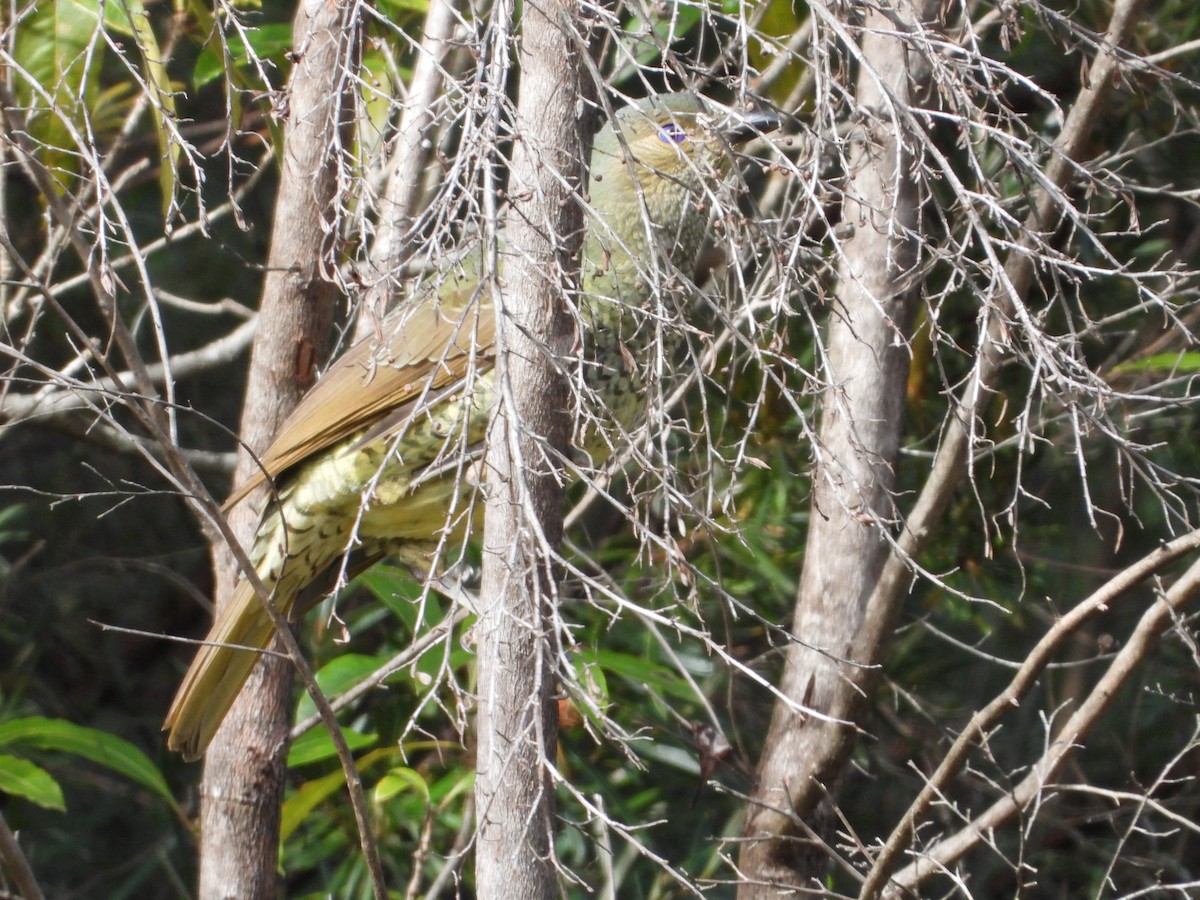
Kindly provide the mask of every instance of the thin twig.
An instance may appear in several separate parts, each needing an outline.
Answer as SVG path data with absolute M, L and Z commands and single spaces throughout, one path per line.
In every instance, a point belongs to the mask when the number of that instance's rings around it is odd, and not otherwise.
M 920 853 L 919 858 L 889 879 L 884 897 L 904 896 L 930 876 L 950 866 L 994 830 L 1037 798 L 1058 771 L 1082 746 L 1087 736 L 1115 699 L 1122 688 L 1152 652 L 1159 636 L 1173 623 L 1178 612 L 1200 593 L 1200 560 L 1197 560 L 1164 595 L 1156 597 L 1141 617 L 1126 643 L 1042 756 L 1029 767 L 1029 774 L 1003 797 L 957 832 L 941 839 Z
M 44 896 L 25 855 L 20 847 L 15 834 L 10 829 L 2 813 L 0 813 L 0 859 L 8 870 L 23 900 L 44 900 Z

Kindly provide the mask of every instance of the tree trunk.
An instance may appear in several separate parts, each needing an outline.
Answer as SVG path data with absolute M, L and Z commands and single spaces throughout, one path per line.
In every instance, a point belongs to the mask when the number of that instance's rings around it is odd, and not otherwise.
M 819 887 L 828 859 L 808 830 L 821 835 L 832 811 L 830 803 L 853 745 L 855 721 L 862 709 L 879 648 L 856 657 L 854 640 L 889 549 L 885 536 L 896 519 L 892 490 L 902 422 L 909 357 L 908 341 L 914 307 L 913 270 L 917 257 L 918 198 L 915 179 L 906 176 L 916 161 L 906 113 L 913 86 L 905 40 L 895 36 L 898 20 L 873 11 L 866 16 L 856 96 L 863 123 L 851 136 L 849 183 L 842 218 L 854 231 L 843 247 L 839 281 L 827 337 L 827 380 L 813 476 L 813 507 L 793 626 L 796 641 L 788 649 L 780 690 L 791 702 L 777 701 L 758 770 L 753 802 L 747 815 L 739 867 L 746 880 L 739 889 L 740 900 L 777 897 L 784 888 Z M 893 11 L 901 20 L 930 14 L 901 3 Z M 799 828 L 795 816 L 809 827 Z
M 355 4 L 336 0 L 325 3 L 302 3 L 294 23 L 295 65 L 287 91 L 285 142 L 270 254 L 241 425 L 243 446 L 260 452 L 315 378 L 316 365 L 327 351 L 339 288 L 330 279 L 338 264 L 336 211 L 342 132 L 351 118 L 358 37 Z M 267 655 L 255 669 L 206 753 L 202 789 L 200 899 L 277 897 L 279 821 L 285 775 L 291 674 L 287 661 Z M 224 546 L 214 548 L 218 606 L 231 596 L 238 570 Z M 230 518 L 244 546 L 253 540 L 260 504 L 242 503 Z M 249 453 L 242 452 L 234 482 L 243 480 L 256 466 Z
M 567 443 L 571 421 L 567 364 L 574 340 L 573 321 L 567 310 L 567 295 L 578 288 L 583 215 L 576 195 L 584 181 L 580 63 L 583 44 L 577 26 L 578 7 L 569 0 L 526 0 L 520 48 L 521 84 L 514 133 L 521 136 L 514 146 L 503 267 L 497 298 L 496 408 L 488 436 L 483 578 L 478 628 L 478 710 L 476 892 L 479 898 L 529 900 L 558 896 L 553 852 L 554 786 L 551 770 L 556 744 L 555 562 L 562 537 L 563 485 L 559 461 Z

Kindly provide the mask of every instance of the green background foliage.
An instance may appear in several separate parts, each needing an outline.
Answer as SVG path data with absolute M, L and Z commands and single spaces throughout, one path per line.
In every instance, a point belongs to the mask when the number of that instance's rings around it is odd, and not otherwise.
M 677 437 L 678 482 L 724 498 L 707 522 L 672 532 L 664 508 L 648 503 L 647 523 L 695 568 L 686 579 L 659 545 L 643 546 L 620 514 L 594 506 L 574 535 L 581 567 L 596 564 L 629 596 L 679 626 L 705 631 L 748 671 L 740 671 L 677 629 L 588 603 L 580 586 L 566 583 L 576 644 L 569 651 L 587 696 L 565 696 L 560 753 L 560 858 L 586 882 L 600 881 L 608 841 L 619 897 L 659 898 L 682 892 L 654 855 L 721 897 L 732 897 L 723 839 L 735 836 L 773 698 L 748 672 L 774 684 L 782 664 L 779 627 L 788 623 L 805 546 L 814 405 L 804 373 L 817 370 L 813 324 L 828 311 L 817 274 L 762 336 L 763 366 L 726 352 L 686 404 L 694 422 L 708 400 L 704 452 Z M 138 460 L 36 418 L 0 436 L 0 786 L 4 808 L 51 897 L 188 897 L 194 876 L 195 769 L 166 754 L 157 729 L 190 650 L 154 635 L 201 635 L 211 583 L 205 539 L 180 502 Z M 947 513 L 941 537 L 921 565 L 941 578 L 914 589 L 840 804 L 864 844 L 884 837 L 954 734 L 999 688 L 1049 623 L 1111 574 L 1195 521 L 1194 483 L 1176 485 L 1166 502 L 1134 477 L 1129 450 L 1102 433 L 1077 455 L 1073 426 L 1018 353 L 987 413 L 995 450 L 976 459 L 979 475 Z M 122 186 L 122 206 L 146 242 L 242 187 L 237 212 L 175 241 L 147 261 L 155 286 L 208 306 L 208 315 L 171 307 L 163 324 L 175 353 L 203 346 L 238 322 L 238 311 L 216 312 L 227 297 L 249 307 L 257 295 L 276 171 L 256 155 L 279 137 L 260 91 L 287 78 L 291 7 L 273 3 L 240 12 L 246 30 L 218 41 L 211 10 L 108 3 L 102 25 L 95 4 L 43 0 L 19 22 L 13 52 L 45 93 L 18 79 L 17 92 L 62 191 L 74 191 L 81 170 L 70 129 L 90 128 L 95 147 L 122 162 L 149 160 Z M 427 885 L 441 874 L 449 848 L 464 850 L 473 767 L 469 722 L 472 663 L 469 622 L 352 706 L 341 719 L 364 776 L 391 885 L 407 884 L 416 860 Z M 1136 821 L 1098 795 L 1066 790 L 1029 828 L 1000 837 L 1003 852 L 1037 872 L 1036 879 L 985 850 L 970 858 L 976 896 L 1077 896 L 1133 891 L 1160 876 L 1194 876 L 1195 838 L 1153 809 Z M 1130 308 L 1129 282 L 1088 275 L 1069 285 L 1046 280 L 1029 303 L 1056 333 L 1076 331 L 1086 359 L 1131 400 L 1109 414 L 1145 462 L 1179 474 L 1200 472 L 1193 408 L 1186 404 L 1141 417 L 1138 390 L 1187 394 L 1199 358 L 1184 335 L 1161 345 L 1162 319 L 1130 316 L 1111 329 L 1078 329 Z M 1162 810 L 1200 822 L 1195 750 L 1177 760 L 1180 734 L 1197 730 L 1196 647 L 1187 628 L 1167 638 L 1078 760 L 1084 783 L 1120 791 L 1170 775 Z M 370 890 L 330 743 L 318 728 L 294 744 L 284 816 L 283 873 L 288 897 L 368 897 Z M 954 802 L 970 807 L 1001 791 L 1039 751 L 1065 703 L 1078 696 L 1148 602 L 1150 586 L 1082 633 L 955 787 Z M 380 667 L 445 615 L 434 597 L 417 617 L 418 588 L 404 573 L 380 566 L 344 591 L 336 607 L 345 627 L 306 629 L 323 688 L 339 691 Z M 947 389 L 969 371 L 979 309 L 945 268 L 932 271 L 927 290 L 939 300 L 936 337 L 926 317 L 914 345 L 900 496 L 918 490 L 947 412 Z M 1089 154 L 1121 153 L 1133 133 L 1168 135 L 1123 162 L 1129 182 L 1195 184 L 1200 178 L 1196 137 L 1173 120 L 1195 90 L 1134 84 L 1118 94 Z M 1094 230 L 1122 235 L 1107 247 L 1136 268 L 1172 255 L 1195 266 L 1200 219 L 1192 201 L 1174 195 L 1096 196 Z M 625 15 L 630 50 L 611 82 L 633 91 L 664 50 L 691 66 L 724 63 L 719 40 L 741 8 L 732 2 L 651 21 Z M 1023 8 L 1020 37 L 1006 50 L 994 31 L 983 48 L 1067 105 L 1085 76 L 1065 30 Z M 210 451 L 231 451 L 245 360 L 178 384 L 182 444 Z M 28 183 L 10 175 L 3 203 L 14 248 L 34 258 L 45 241 L 42 204 Z M 424 9 L 418 2 L 380 5 L 396 30 L 373 30 L 366 65 L 387 51 L 405 76 Z M 688 723 L 710 718 L 697 693 L 710 704 L 735 751 L 704 789 Z M 1138 35 L 1147 50 L 1193 39 L 1200 15 L 1186 2 L 1152 9 Z M 999 204 L 1018 218 L 1025 204 L 1022 178 L 997 146 L 985 174 Z M 44 316 L 24 352 L 54 368 L 74 356 L 59 320 Z M 1033 94 L 1007 97 L 1036 136 L 1049 141 L 1061 119 Z M 772 1 L 756 28 L 784 43 L 805 21 L 804 9 Z M 641 824 L 645 855 L 595 824 L 585 805 L 599 798 L 613 820 Z M 1031 395 L 1046 423 L 1032 452 L 1005 438 Z M 833 210 L 804 243 L 810 272 L 828 271 Z M 95 334 L 104 332 L 80 287 L 57 299 Z M 1102 29 L 1109 5 L 1091 2 L 1059 10 L 1086 27 Z M 154 337 L 141 300 L 121 295 L 147 349 Z M 121 127 L 144 90 L 161 104 L 125 135 Z M 799 62 L 767 92 L 781 104 L 803 79 Z M 1097 248 L 1065 234 L 1058 246 L 1086 265 Z M 604 711 L 630 739 L 620 745 L 600 735 L 596 712 Z M 768 39 L 755 42 L 750 64 L 766 68 L 778 55 Z M 217 497 L 228 488 L 219 464 L 205 473 Z M 172 127 L 202 151 L 182 161 Z M 947 124 L 935 136 L 953 154 L 956 138 Z M 30 372 L 8 372 L 10 386 L 25 388 Z M 830 884 L 849 893 L 853 882 L 835 870 Z M 470 897 L 469 866 L 456 889 Z M 252 159 L 268 170 L 251 183 Z M 651 89 L 671 80 L 651 71 Z

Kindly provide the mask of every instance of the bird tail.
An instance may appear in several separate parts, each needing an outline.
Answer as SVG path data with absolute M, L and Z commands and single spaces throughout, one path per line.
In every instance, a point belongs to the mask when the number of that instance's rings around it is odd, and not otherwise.
M 260 656 L 275 634 L 274 624 L 249 582 L 242 579 L 229 603 L 213 626 L 180 685 L 163 725 L 164 731 L 169 729 L 168 746 L 190 760 L 201 757 Z

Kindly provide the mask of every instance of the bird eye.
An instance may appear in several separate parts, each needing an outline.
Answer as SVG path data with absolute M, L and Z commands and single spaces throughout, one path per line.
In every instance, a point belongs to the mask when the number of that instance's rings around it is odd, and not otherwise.
M 681 144 L 687 137 L 686 133 L 682 127 L 675 123 L 669 123 L 661 127 L 659 134 L 659 138 L 665 143 L 676 145 Z

